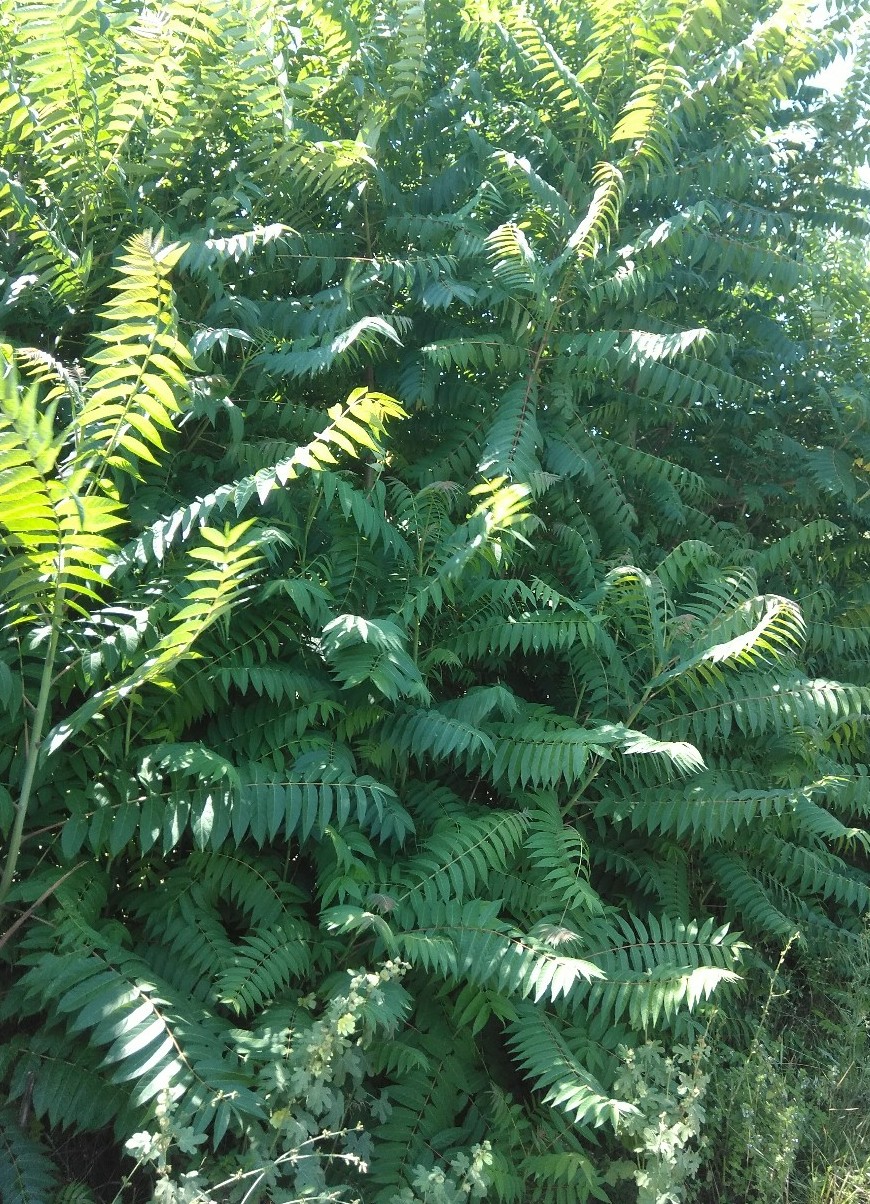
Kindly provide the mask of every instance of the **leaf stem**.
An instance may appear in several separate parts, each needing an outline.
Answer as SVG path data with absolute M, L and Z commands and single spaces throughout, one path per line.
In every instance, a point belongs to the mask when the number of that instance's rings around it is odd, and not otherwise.
M 15 807 L 15 816 L 0 886 L 0 907 L 3 906 L 11 888 L 21 847 L 24 827 L 42 742 L 43 730 L 52 689 L 52 679 L 64 606 L 65 587 L 60 583 L 55 594 L 48 647 L 41 677 L 40 687 L 19 798 Z

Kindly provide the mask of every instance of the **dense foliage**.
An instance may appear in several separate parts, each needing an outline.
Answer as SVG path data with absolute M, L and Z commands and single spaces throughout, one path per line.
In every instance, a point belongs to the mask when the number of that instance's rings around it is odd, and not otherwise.
M 798 956 L 860 955 L 868 876 L 870 603 L 864 549 L 870 511 L 866 305 L 864 196 L 848 173 L 864 157 L 863 73 L 833 102 L 807 82 L 844 48 L 856 12 L 836 9 L 821 28 L 804 3 L 419 0 L 224 0 L 0 0 L 0 187 L 2 296 L 0 745 L 4 986 L 0 1187 L 5 1202 L 87 1200 L 129 1161 L 82 1173 L 91 1132 L 138 1158 L 128 1198 L 215 1199 L 416 1201 L 625 1199 L 666 1200 L 692 1166 L 649 1146 L 678 1066 L 683 1103 L 672 1103 L 671 1152 L 698 1135 L 706 1000 L 734 1008 L 743 968 L 794 940 Z

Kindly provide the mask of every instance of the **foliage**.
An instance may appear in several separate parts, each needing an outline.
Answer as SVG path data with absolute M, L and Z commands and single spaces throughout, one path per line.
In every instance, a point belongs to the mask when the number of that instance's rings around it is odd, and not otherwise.
M 136 1133 L 125 1142 L 126 1151 L 137 1159 L 136 1168 L 153 1164 L 155 1179 L 153 1199 L 160 1204 L 215 1204 L 215 1198 L 224 1201 L 246 1200 L 289 1190 L 293 1198 L 339 1199 L 351 1189 L 346 1183 L 327 1187 L 326 1175 L 332 1168 L 363 1169 L 370 1141 L 359 1121 L 353 1128 L 331 1129 L 350 1112 L 376 1113 L 382 1108 L 364 1087 L 365 1050 L 377 1028 L 389 1034 L 409 1000 L 398 984 L 405 966 L 388 962 L 376 973 L 358 973 L 336 989 L 320 1018 L 304 1017 L 314 1000 L 302 1001 L 299 1007 L 274 1007 L 261 1018 L 254 1031 L 238 1033 L 244 1063 L 256 1085 L 263 1112 L 260 1124 L 248 1125 L 245 1145 L 229 1156 L 209 1161 L 210 1182 L 198 1168 L 176 1174 L 172 1163 L 184 1155 L 195 1155 L 206 1140 L 199 1126 L 185 1125 L 169 1090 L 162 1094 L 155 1108 L 156 1130 Z
M 624 1067 L 616 1084 L 621 1094 L 636 1101 L 638 1111 L 625 1123 L 624 1134 L 634 1146 L 636 1165 L 623 1168 L 617 1163 L 611 1165 L 608 1175 L 612 1181 L 627 1171 L 636 1182 L 638 1204 L 681 1204 L 685 1197 L 686 1183 L 695 1181 L 701 1160 L 700 1154 L 688 1144 L 699 1139 L 706 1117 L 704 1098 L 709 1077 L 702 1069 L 707 1049 L 699 1042 L 694 1048 L 677 1045 L 668 1057 L 657 1042 L 648 1042 L 624 1053 Z
M 460 1196 L 556 1203 L 606 1198 L 605 1165 L 619 1144 L 637 1145 L 639 1087 L 625 1067 L 674 1042 L 692 1047 L 706 1002 L 734 988 L 750 938 L 761 950 L 801 932 L 807 956 L 835 941 L 857 947 L 868 904 L 868 596 L 861 550 L 868 519 L 862 260 L 841 233 L 865 231 L 864 196 L 842 168 L 796 151 L 842 130 L 843 110 L 808 82 L 847 43 L 853 13 L 843 7 L 814 29 L 800 4 L 482 3 L 441 0 L 100 3 L 0 0 L 2 287 L 0 827 L 4 835 L 4 1129 L 14 1201 L 50 1200 L 61 1133 L 108 1132 L 141 1162 L 132 1188 L 195 1198 L 240 1173 L 231 1190 L 446 1204 Z M 379 1117 L 376 1143 L 355 1132 L 360 1111 Z
M 765 1005 L 738 1019 L 720 1014 L 711 1023 L 710 1085 L 707 1096 L 709 1119 L 705 1156 L 692 1199 L 741 1199 L 772 1203 L 787 1198 L 816 1203 L 827 1199 L 860 1200 L 867 1187 L 866 1169 L 870 1135 L 864 1115 L 867 1081 L 868 940 L 866 930 L 856 945 L 831 948 L 823 959 L 790 965 L 783 955 L 777 969 L 768 968 L 768 990 Z M 746 1044 L 746 1029 L 751 1029 L 751 1040 Z

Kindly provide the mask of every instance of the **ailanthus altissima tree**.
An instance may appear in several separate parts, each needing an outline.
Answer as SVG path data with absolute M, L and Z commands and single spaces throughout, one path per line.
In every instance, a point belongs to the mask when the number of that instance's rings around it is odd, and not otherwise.
M 868 601 L 862 549 L 868 522 L 863 265 L 845 249 L 843 232 L 863 232 L 865 198 L 821 152 L 862 87 L 832 105 L 807 82 L 844 47 L 855 13 L 837 8 L 821 29 L 800 5 L 400 1 L 384 4 L 0 1 L 3 387 L 0 444 L 3 919 L 3 1200 L 70 1200 L 64 1133 L 107 1132 L 156 1172 L 163 1198 L 287 1200 L 347 1190 L 368 1201 L 607 1199 L 605 1154 L 637 1107 L 618 1095 L 622 1054 L 658 1032 L 690 1039 L 704 1001 L 734 989 L 746 943 L 850 941 L 868 904 Z M 168 1143 L 206 1159 L 210 1176 L 174 1180 Z M 819 245 L 828 246 L 852 305 L 824 289 Z

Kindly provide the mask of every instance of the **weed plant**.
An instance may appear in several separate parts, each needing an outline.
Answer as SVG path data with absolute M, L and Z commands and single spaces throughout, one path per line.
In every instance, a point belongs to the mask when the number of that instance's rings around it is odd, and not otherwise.
M 696 1204 L 859 1204 L 870 1200 L 870 932 L 864 931 L 845 947 L 840 944 L 824 953 L 797 945 L 783 953 L 776 966 L 759 964 L 749 976 L 747 999 L 766 999 L 757 982 L 760 974 L 769 977 L 766 1001 L 758 1013 L 738 1019 L 716 1015 L 710 1025 L 710 1081 L 705 1102 L 707 1115 L 702 1165 L 687 1198 Z

